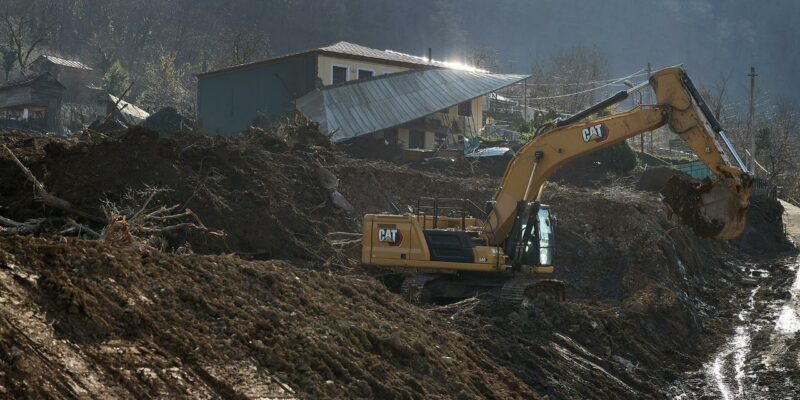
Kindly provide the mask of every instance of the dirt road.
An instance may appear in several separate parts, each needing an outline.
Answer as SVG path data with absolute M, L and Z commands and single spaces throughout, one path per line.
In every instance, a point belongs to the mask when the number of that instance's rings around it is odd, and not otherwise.
M 752 286 L 738 315 L 740 323 L 735 329 L 733 334 L 701 371 L 689 374 L 688 378 L 676 384 L 675 398 L 686 399 L 795 399 L 800 397 L 800 343 L 797 339 L 800 331 L 800 259 L 794 254 L 769 263 L 752 265 L 743 267 L 750 276 L 744 283 Z M 785 210 L 784 217 L 787 235 L 796 243 L 800 243 L 800 208 L 785 202 L 781 202 Z

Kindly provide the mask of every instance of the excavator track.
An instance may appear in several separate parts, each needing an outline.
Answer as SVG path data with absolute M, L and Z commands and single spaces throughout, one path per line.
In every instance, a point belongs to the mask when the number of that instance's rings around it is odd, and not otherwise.
M 525 304 L 538 298 L 545 298 L 557 301 L 563 301 L 565 298 L 565 287 L 563 282 L 555 279 L 545 279 L 533 277 L 519 277 L 508 280 L 500 289 L 498 299 L 503 303 L 509 305 Z
M 436 275 L 414 275 L 405 278 L 401 286 L 400 291 L 401 296 L 409 302 L 413 304 L 424 304 L 429 302 L 429 295 L 424 286 L 429 282 L 438 278 Z

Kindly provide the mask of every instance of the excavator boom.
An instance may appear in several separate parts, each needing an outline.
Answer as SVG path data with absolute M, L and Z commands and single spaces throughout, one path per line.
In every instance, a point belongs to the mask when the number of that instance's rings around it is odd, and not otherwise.
M 508 164 L 502 183 L 495 196 L 495 204 L 483 227 L 482 233 L 490 244 L 499 244 L 506 241 L 516 222 L 520 202 L 529 203 L 541 199 L 545 182 L 557 169 L 572 160 L 666 125 L 686 142 L 717 178 L 714 186 L 699 194 L 704 199 L 702 204 L 681 203 L 688 209 L 685 214 L 707 219 L 716 229 L 703 232 L 718 239 L 727 240 L 738 237 L 744 228 L 746 211 L 749 201 L 751 180 L 746 168 L 682 68 L 674 67 L 657 71 L 651 78 L 648 85 L 654 89 L 657 105 L 640 107 L 631 111 L 591 120 L 584 118 L 625 99 L 632 91 L 641 90 L 644 86 L 637 87 L 627 92 L 622 92 L 564 121 L 557 123 L 554 129 L 537 137 L 521 148 L 516 157 Z M 735 165 L 728 154 L 736 161 Z

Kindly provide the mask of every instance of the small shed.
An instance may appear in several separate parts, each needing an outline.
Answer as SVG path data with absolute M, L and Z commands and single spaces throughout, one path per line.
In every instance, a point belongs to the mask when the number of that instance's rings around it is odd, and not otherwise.
M 61 129 L 60 115 L 62 99 L 66 88 L 48 72 L 36 75 L 29 75 L 10 80 L 0 86 L 0 126 L 7 126 L 56 132 Z
M 87 85 L 97 83 L 98 77 L 96 71 L 87 65 L 80 61 L 66 59 L 48 55 L 42 55 L 31 63 L 31 68 L 36 74 L 48 73 L 62 84 L 65 87 L 64 102 L 84 102 L 92 99 L 95 93 L 87 89 Z

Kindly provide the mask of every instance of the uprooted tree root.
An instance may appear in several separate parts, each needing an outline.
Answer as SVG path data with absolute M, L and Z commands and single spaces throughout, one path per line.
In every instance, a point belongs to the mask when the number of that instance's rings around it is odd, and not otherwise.
M 224 239 L 224 232 L 207 228 L 193 211 L 179 204 L 170 206 L 158 205 L 151 205 L 155 196 L 166 190 L 148 186 L 142 191 L 136 192 L 128 190 L 127 199 L 143 199 L 140 206 L 135 211 L 129 207 L 123 209 L 106 200 L 103 209 L 105 216 L 100 217 L 77 208 L 69 202 L 48 192 L 45 187 L 5 144 L 3 149 L 34 188 L 34 198 L 46 206 L 60 210 L 91 223 L 103 225 L 99 231 L 68 217 L 59 219 L 47 218 L 34 218 L 21 223 L 4 217 L 0 217 L 0 234 L 9 235 L 45 233 L 48 226 L 56 228 L 60 219 L 62 227 L 55 229 L 58 234 L 74 234 L 80 237 L 101 240 L 112 245 L 137 247 L 144 244 L 153 244 L 162 240 L 162 236 L 166 233 L 179 230 L 193 230 L 209 236 Z

